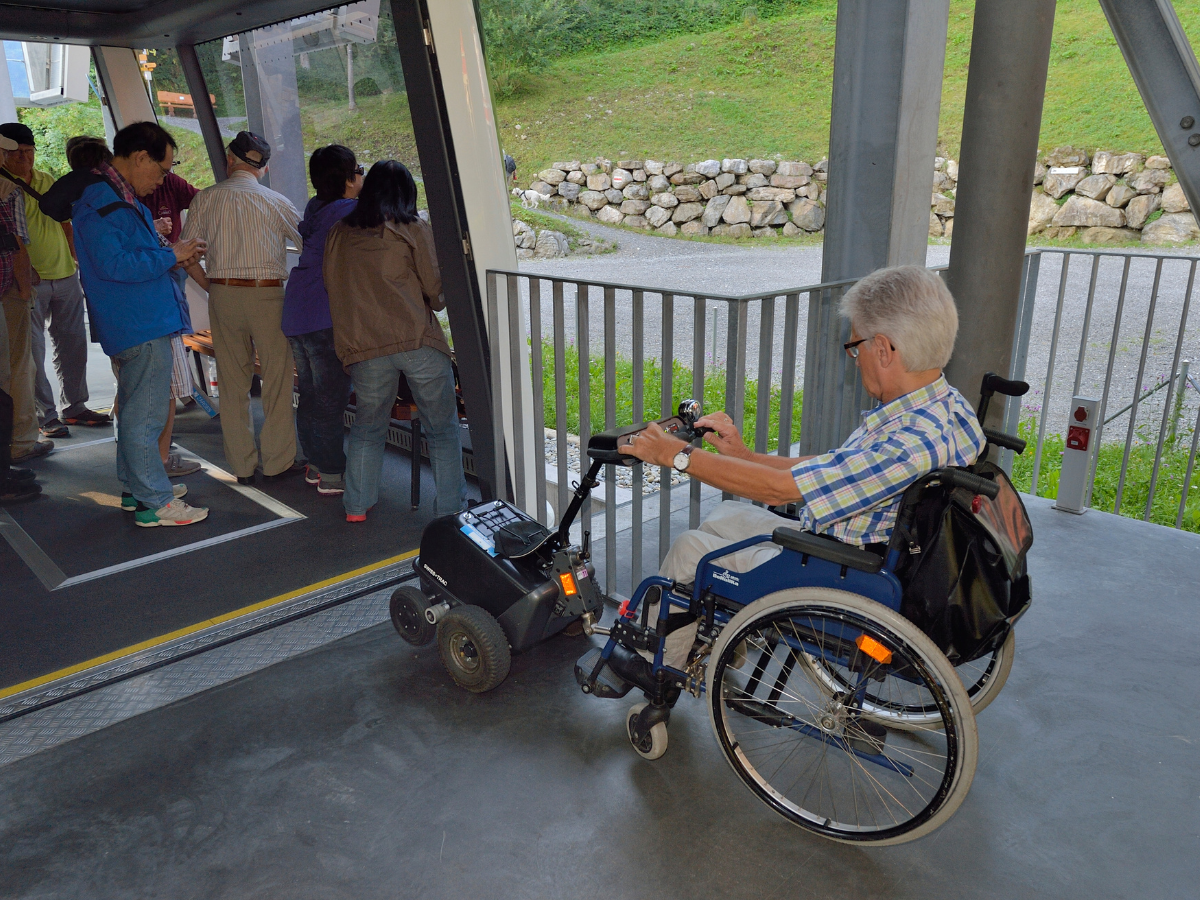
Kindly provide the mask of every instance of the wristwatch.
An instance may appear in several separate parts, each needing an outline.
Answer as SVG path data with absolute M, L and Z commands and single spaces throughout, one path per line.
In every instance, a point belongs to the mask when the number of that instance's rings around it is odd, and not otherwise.
M 673 457 L 672 465 L 675 470 L 681 473 L 686 473 L 690 462 L 690 456 L 695 449 L 695 446 L 689 444 Z

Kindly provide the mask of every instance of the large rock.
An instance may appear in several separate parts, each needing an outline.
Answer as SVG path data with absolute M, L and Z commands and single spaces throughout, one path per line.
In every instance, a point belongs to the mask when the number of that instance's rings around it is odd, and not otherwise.
M 932 211 L 940 216 L 953 216 L 955 207 L 955 199 L 945 194 L 933 194 L 931 202 Z
M 567 182 L 581 186 L 585 185 L 587 176 L 580 170 L 576 169 L 567 174 Z
M 1103 202 L 1076 195 L 1068 199 L 1052 220 L 1052 225 L 1059 227 L 1094 227 L 1098 226 L 1118 228 L 1126 226 L 1126 217 L 1123 211 L 1109 206 Z
M 669 178 L 678 173 L 682 172 L 684 167 L 677 163 L 664 163 L 662 174 Z
M 645 218 L 652 226 L 656 228 L 667 222 L 671 217 L 671 211 L 661 206 L 651 206 L 644 214 Z
M 653 193 L 665 192 L 670 190 L 670 181 L 660 173 L 651 176 L 647 182 L 648 189 Z
M 1171 165 L 1170 161 L 1166 156 L 1158 155 L 1152 155 L 1145 161 L 1145 167 L 1153 169 L 1170 169 Z
M 771 183 L 766 176 L 754 173 L 748 173 L 738 177 L 738 183 L 750 189 L 766 186 Z
M 613 188 L 611 188 L 603 192 L 610 203 L 618 205 L 624 200 L 624 196 L 622 192 Z
M 672 221 L 678 224 L 689 222 L 700 217 L 705 209 L 704 204 L 697 202 L 685 202 L 679 204 L 675 209 L 671 217 Z
M 625 187 L 622 192 L 624 197 L 631 200 L 647 200 L 649 196 L 649 190 L 646 183 L 638 183 L 636 182 Z
M 1141 154 L 1135 153 L 1116 154 L 1108 151 L 1097 151 L 1092 160 L 1092 172 L 1096 174 L 1110 174 L 1116 176 L 1134 172 L 1141 166 L 1144 158 Z
M 558 185 L 558 194 L 566 199 L 570 202 L 574 202 L 578 200 L 581 190 L 580 186 L 566 181 L 564 181 Z
M 652 227 L 646 218 L 640 215 L 631 215 L 626 217 L 622 224 L 626 227 L 644 229 L 648 229 Z
M 799 175 L 785 175 L 777 173 L 770 177 L 770 184 L 775 187 L 782 188 L 794 189 L 802 187 L 808 184 L 810 180 L 809 176 Z
M 560 213 L 564 213 L 570 208 L 570 203 L 563 197 L 556 195 L 550 197 L 548 201 L 544 204 L 546 209 L 552 212 Z
M 752 229 L 748 223 L 737 223 L 731 224 L 727 233 L 730 237 L 741 238 L 750 237 L 752 234 Z
M 933 179 L 933 192 L 939 193 L 953 189 L 956 183 L 943 171 L 935 171 Z
M 1034 185 L 1042 184 L 1047 173 L 1047 167 L 1039 160 L 1035 163 L 1034 178 Z
M 806 163 L 802 162 L 793 162 L 785 161 L 778 164 L 775 174 L 782 176 L 793 177 L 808 177 L 812 176 L 814 169 Z
M 946 173 L 956 184 L 958 179 L 959 165 L 958 161 L 948 158 L 946 168 Z
M 790 203 L 795 198 L 796 192 L 792 190 L 776 187 L 759 187 L 748 191 L 746 195 L 747 199 L 754 201 L 778 201 L 784 204 Z
M 559 232 L 550 230 L 539 231 L 534 249 L 534 257 L 539 258 L 554 258 L 569 255 L 569 244 L 566 236 Z
M 1059 199 L 1072 189 L 1087 176 L 1087 168 L 1080 166 L 1054 167 L 1050 168 L 1043 182 L 1043 191 L 1055 199 Z
M 1127 176 L 1126 181 L 1129 187 L 1141 194 L 1158 193 L 1171 177 L 1168 170 L 1147 168 L 1140 172 Z
M 703 223 L 707 226 L 711 228 L 718 225 L 721 221 L 724 212 L 729 203 L 731 198 L 726 195 L 717 195 L 710 199 L 706 205 L 702 217 Z
M 775 173 L 777 167 L 777 163 L 771 160 L 753 159 L 748 161 L 748 168 L 751 173 L 760 174 L 768 177 Z
M 740 196 L 731 197 L 722 215 L 722 220 L 731 225 L 747 223 L 750 221 L 751 215 L 750 207 L 746 199 Z
M 787 220 L 782 203 L 774 200 L 750 203 L 751 213 L 750 223 L 752 228 L 766 227 L 775 224 L 781 224 Z
M 664 164 L 661 162 L 647 159 L 642 167 L 649 176 L 658 175 L 663 175 Z
M 526 223 L 519 220 L 514 220 L 513 225 L 514 240 L 515 244 L 518 249 L 527 249 L 531 251 L 535 246 L 537 237 L 536 232 L 531 226 Z
M 543 170 L 538 173 L 538 179 L 549 184 L 556 186 L 562 183 L 566 178 L 566 173 L 555 167 Z
M 1176 183 L 1165 188 L 1162 194 L 1162 198 L 1161 205 L 1164 212 L 1168 214 L 1189 211 L 1190 207 L 1189 203 L 1180 184 Z
M 668 221 L 658 228 L 658 233 L 668 236 L 674 236 L 678 234 L 678 226 L 673 222 Z
M 1116 178 L 1110 174 L 1095 174 L 1081 180 L 1074 189 L 1076 194 L 1093 200 L 1104 200 L 1113 186 L 1116 182 Z
M 709 234 L 715 236 L 719 236 L 728 235 L 732 226 L 722 222 L 715 226 L 711 227 Z
M 634 181 L 639 182 L 644 182 L 647 180 L 648 176 L 646 172 L 643 168 L 633 169 L 632 172 Z
M 1148 216 L 1155 212 L 1161 204 L 1161 197 L 1156 194 L 1140 194 L 1130 200 L 1125 209 L 1126 223 L 1131 228 L 1139 229 L 1143 227 Z
M 540 180 L 534 180 L 530 185 L 530 189 L 538 193 L 543 194 L 548 196 L 553 195 L 556 191 L 556 186 Z
M 698 220 L 685 222 L 680 228 L 680 233 L 687 236 L 706 235 L 709 233 L 709 228 Z
M 1123 183 L 1117 183 L 1111 189 L 1105 199 L 1107 204 L 1116 208 L 1124 208 L 1132 198 L 1136 196 L 1136 192 Z
M 587 176 L 587 186 L 590 191 L 604 191 L 612 187 L 612 182 L 610 177 L 607 173 L 601 172 Z
M 1200 239 L 1200 229 L 1194 216 L 1190 213 L 1176 213 L 1164 215 L 1148 225 L 1142 231 L 1142 242 L 1155 245 L 1193 243 Z
M 597 220 L 608 225 L 619 225 L 624 220 L 625 216 L 618 208 L 611 205 L 607 205 L 599 210 L 597 214 Z
M 748 189 L 746 185 L 740 184 L 733 184 L 724 189 L 723 193 L 732 196 L 739 196 L 747 193 Z
M 719 191 L 722 191 L 736 183 L 737 176 L 731 173 L 722 173 L 715 178 L 715 183 Z
M 745 159 L 728 159 L 722 159 L 721 168 L 722 173 L 730 173 L 736 175 L 742 175 L 747 173 L 748 169 L 748 165 Z
M 644 160 L 633 159 L 628 160 L 619 160 L 617 163 L 617 167 L 632 171 L 643 168 L 644 164 Z
M 567 173 L 580 170 L 580 161 L 576 160 L 563 162 L 553 162 L 551 167 Z
M 680 172 L 670 176 L 670 182 L 675 185 L 695 185 L 700 183 L 704 180 L 704 176 L 695 172 Z
M 758 237 L 766 237 L 771 238 L 776 237 L 778 233 L 774 228 L 767 226 L 762 226 L 757 228 L 753 228 L 752 231 L 753 236 Z
M 694 170 L 697 173 L 711 179 L 720 173 L 721 169 L 721 163 L 719 160 L 711 159 L 696 164 Z
M 590 177 L 602 172 L 602 170 L 600 166 L 594 163 L 581 163 L 581 170 L 585 176 Z
M 590 210 L 594 212 L 600 209 L 608 203 L 607 197 L 603 193 L 596 191 L 589 190 L 581 193 L 578 198 L 578 202 Z
M 1043 193 L 1035 191 L 1031 198 L 1031 202 L 1027 234 L 1032 235 L 1042 231 L 1050 225 L 1054 217 L 1059 212 L 1059 207 L 1050 197 Z
M 1086 150 L 1066 146 L 1057 148 L 1048 154 L 1046 162 L 1049 167 L 1088 166 L 1090 161 Z
M 1124 228 L 1095 227 L 1082 230 L 1079 235 L 1083 242 L 1090 244 L 1111 245 L 1125 244 L 1140 239 L 1140 233 L 1134 229 Z
M 931 210 L 930 215 L 928 235 L 931 237 L 941 237 L 944 231 L 941 220 Z
M 807 232 L 814 232 L 819 231 L 823 228 L 825 219 L 825 211 L 821 204 L 813 200 L 807 199 L 796 199 L 788 208 L 794 224 Z
M 615 168 L 610 176 L 613 189 L 621 190 L 634 181 L 632 172 L 623 168 Z
M 805 234 L 803 230 L 790 221 L 788 221 L 781 230 L 783 235 L 787 237 L 793 237 Z
M 714 180 L 706 180 L 698 186 L 698 192 L 704 200 L 708 200 L 717 195 L 719 191 Z
M 651 195 L 650 202 L 656 206 L 669 209 L 673 208 L 679 204 L 679 200 L 673 193 L 667 192 L 662 192 Z
M 651 204 L 646 200 L 639 200 L 627 199 L 622 202 L 620 206 L 620 211 L 626 215 L 642 215 L 650 208 Z
M 674 192 L 675 197 L 680 203 L 695 202 L 700 200 L 702 196 L 701 192 L 697 187 L 690 185 L 681 185 L 676 188 Z

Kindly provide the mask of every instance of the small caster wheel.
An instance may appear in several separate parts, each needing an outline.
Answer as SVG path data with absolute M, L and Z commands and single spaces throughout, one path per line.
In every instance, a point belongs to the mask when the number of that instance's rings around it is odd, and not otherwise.
M 393 625 L 400 636 L 409 643 L 415 646 L 424 646 L 432 642 L 436 633 L 436 626 L 428 622 L 425 617 L 425 612 L 431 605 L 429 600 L 419 589 L 411 587 L 401 587 L 393 592 L 390 602 L 390 617 Z
M 459 605 L 444 615 L 436 627 L 439 650 L 443 663 L 453 679 L 461 687 L 476 694 L 491 690 L 503 682 L 509 672 L 511 661 L 511 652 L 506 636 L 494 617 L 481 607 L 470 605 Z
M 667 726 L 665 722 L 657 723 L 651 727 L 650 731 L 639 740 L 634 735 L 635 721 L 643 709 L 647 708 L 648 703 L 640 703 L 631 707 L 627 715 L 627 733 L 631 743 L 638 754 L 646 760 L 655 760 L 663 756 L 667 750 L 668 742 Z

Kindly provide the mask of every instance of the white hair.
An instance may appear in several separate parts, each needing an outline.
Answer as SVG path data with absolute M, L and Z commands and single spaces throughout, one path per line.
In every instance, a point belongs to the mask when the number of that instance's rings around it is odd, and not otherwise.
M 860 338 L 871 338 L 879 334 L 887 336 L 899 354 L 905 371 L 916 372 L 943 368 L 948 362 L 953 351 L 958 325 L 958 317 L 954 299 L 943 280 L 938 274 L 919 266 L 901 266 L 880 269 L 863 278 L 847 291 L 840 301 L 840 314 L 849 319 Z

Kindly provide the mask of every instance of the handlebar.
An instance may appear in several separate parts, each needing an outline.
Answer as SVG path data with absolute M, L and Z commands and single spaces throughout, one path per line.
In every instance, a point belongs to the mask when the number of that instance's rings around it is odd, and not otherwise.
M 956 487 L 960 487 L 973 493 L 982 495 L 992 499 L 998 497 L 1000 486 L 995 482 L 978 476 L 960 469 L 948 468 L 931 473 L 944 483 Z
M 1028 392 L 1030 388 L 1027 382 L 1006 379 L 989 371 L 984 377 L 982 387 L 982 393 L 999 393 L 1007 396 L 1016 397 L 1022 396 Z
M 638 459 L 622 451 L 636 436 L 646 429 L 651 422 L 644 423 L 611 430 L 592 436 L 587 445 L 587 456 L 594 461 L 609 464 L 631 466 L 637 463 Z M 703 414 L 699 401 L 688 399 L 679 404 L 678 415 L 652 421 L 665 431 L 689 443 L 714 430 L 706 427 L 696 428 L 695 423 Z
M 1003 448 L 1012 450 L 1019 455 L 1023 453 L 1027 446 L 1026 441 L 1003 432 L 985 426 L 983 429 L 985 436 L 988 442 Z

